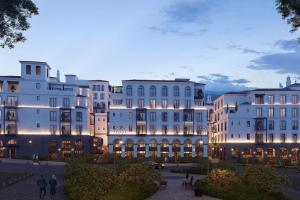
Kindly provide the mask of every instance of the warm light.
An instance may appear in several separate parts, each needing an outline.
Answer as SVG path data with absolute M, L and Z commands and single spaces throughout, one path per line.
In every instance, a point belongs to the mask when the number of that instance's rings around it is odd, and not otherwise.
M 28 143 L 31 144 L 32 144 L 32 140 L 29 140 Z

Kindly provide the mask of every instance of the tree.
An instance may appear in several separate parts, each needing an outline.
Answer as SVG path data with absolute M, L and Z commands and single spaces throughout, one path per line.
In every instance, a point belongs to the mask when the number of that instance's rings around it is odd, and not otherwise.
M 34 3 L 30 0 L 0 0 L 0 46 L 3 48 L 7 47 L 14 48 L 14 45 L 19 42 L 23 42 L 27 39 L 23 36 L 22 32 L 30 28 L 30 24 L 27 20 L 33 16 L 31 15 L 38 15 L 38 9 Z
M 276 0 L 276 5 L 277 9 L 281 14 L 283 19 L 287 20 L 287 22 L 290 26 L 291 24 L 291 32 L 294 32 L 298 30 L 300 26 L 300 0 Z

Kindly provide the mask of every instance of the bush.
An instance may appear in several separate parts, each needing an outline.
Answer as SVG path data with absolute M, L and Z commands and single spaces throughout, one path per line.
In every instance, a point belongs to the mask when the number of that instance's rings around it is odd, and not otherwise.
M 118 184 L 118 179 L 114 174 L 112 170 L 107 169 L 99 167 L 95 165 L 87 164 L 83 164 L 81 165 L 75 165 L 79 168 L 75 169 L 74 166 L 68 175 L 65 182 L 65 189 L 69 200 L 75 200 L 82 199 L 83 196 L 85 200 L 94 200 L 101 199 L 101 197 L 109 192 L 111 188 Z
M 275 190 L 277 186 L 288 183 L 287 182 L 287 177 L 280 174 L 276 172 L 275 171 L 272 167 L 268 166 L 259 165 L 251 166 L 247 167 L 242 177 L 245 183 L 252 186 L 256 191 L 263 193 L 270 193 Z

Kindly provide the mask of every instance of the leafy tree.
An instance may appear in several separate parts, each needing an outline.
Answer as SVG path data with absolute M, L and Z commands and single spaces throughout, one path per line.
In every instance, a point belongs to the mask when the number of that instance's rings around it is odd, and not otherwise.
M 0 46 L 3 48 L 7 47 L 14 48 L 14 45 L 19 42 L 23 42 L 27 39 L 23 36 L 22 32 L 30 28 L 30 24 L 27 20 L 33 15 L 38 15 L 38 9 L 34 3 L 30 0 L 0 0 Z
M 276 0 L 276 5 L 277 9 L 281 14 L 283 19 L 286 19 L 288 24 L 292 27 L 290 31 L 293 32 L 294 32 L 299 29 L 300 25 L 300 0 Z

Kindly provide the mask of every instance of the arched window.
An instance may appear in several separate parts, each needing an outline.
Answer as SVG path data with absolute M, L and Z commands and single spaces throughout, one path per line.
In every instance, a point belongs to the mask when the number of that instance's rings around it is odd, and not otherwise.
M 185 96 L 187 97 L 191 97 L 191 88 L 192 87 L 188 86 L 186 87 L 185 88 Z
M 150 89 L 150 96 L 152 97 L 156 96 L 156 87 L 155 86 L 151 86 Z
M 139 86 L 138 89 L 138 96 L 144 96 L 144 87 L 143 86 Z
M 132 96 L 132 86 L 130 85 L 129 84 L 126 88 L 126 95 L 128 96 Z
M 164 97 L 168 96 L 168 87 L 167 86 L 163 86 L 162 89 L 162 96 Z
M 173 91 L 173 96 L 178 97 L 180 93 L 179 87 L 178 86 L 174 86 Z

